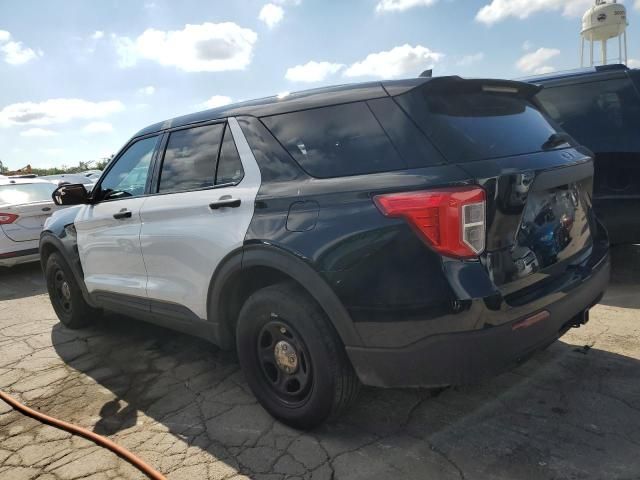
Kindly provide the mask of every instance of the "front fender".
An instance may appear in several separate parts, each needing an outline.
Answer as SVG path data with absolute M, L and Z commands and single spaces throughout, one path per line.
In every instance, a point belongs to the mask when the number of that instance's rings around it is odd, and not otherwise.
M 85 301 L 90 305 L 95 307 L 84 282 L 84 275 L 79 255 L 74 221 L 81 207 L 71 207 L 57 212 L 48 219 L 42 232 L 40 237 L 39 248 L 41 265 L 44 271 L 46 267 L 46 262 L 49 255 L 54 252 L 60 253 L 70 267 L 75 279 L 80 287 Z

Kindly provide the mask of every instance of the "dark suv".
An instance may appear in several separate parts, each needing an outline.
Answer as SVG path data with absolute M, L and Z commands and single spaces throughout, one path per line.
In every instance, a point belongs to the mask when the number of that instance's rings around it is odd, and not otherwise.
M 539 88 L 526 83 L 441 77 L 360 84 L 321 89 L 223 107 L 155 124 L 136 134 L 109 165 L 90 194 L 81 185 L 60 186 L 53 196 L 58 204 L 79 206 L 56 213 L 46 225 L 39 246 L 51 300 L 62 323 L 73 328 L 89 324 L 106 308 L 203 337 L 229 350 L 235 347 L 248 382 L 261 404 L 274 416 L 296 427 L 310 427 L 342 411 L 354 400 L 360 383 L 379 387 L 442 386 L 475 382 L 505 369 L 551 343 L 571 327 L 582 325 L 607 286 L 610 269 L 606 234 L 592 213 L 591 200 L 593 165 L 589 153 L 555 128 L 531 101 Z
M 527 80 L 545 87 L 538 95 L 538 100 L 556 122 L 580 143 L 594 152 L 595 160 L 594 192 L 593 197 L 595 211 L 606 227 L 612 243 L 640 243 L 640 71 L 629 69 L 623 65 L 608 65 L 583 70 L 552 74 Z

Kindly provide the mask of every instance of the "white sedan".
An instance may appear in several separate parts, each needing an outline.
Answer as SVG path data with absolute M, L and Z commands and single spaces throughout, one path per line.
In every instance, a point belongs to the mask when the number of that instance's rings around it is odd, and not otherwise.
M 22 178 L 0 177 L 0 266 L 9 266 L 39 260 L 38 246 L 40 234 L 45 220 L 56 210 L 60 208 L 54 204 L 51 195 L 57 186 L 51 182 L 34 178 Z

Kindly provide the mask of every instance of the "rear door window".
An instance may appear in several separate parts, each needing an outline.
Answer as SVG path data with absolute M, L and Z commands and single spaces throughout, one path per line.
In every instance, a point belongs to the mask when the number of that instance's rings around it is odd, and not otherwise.
M 215 183 L 217 161 L 224 129 L 224 124 L 214 124 L 171 132 L 167 143 L 159 179 L 159 192 L 164 193 L 192 190 L 213 187 Z
M 358 102 L 266 117 L 262 119 L 267 127 L 306 172 L 315 177 L 324 178 L 364 174 L 404 169 L 407 165 L 401 158 L 366 103 Z
M 215 185 L 230 184 L 237 184 L 242 180 L 244 173 L 241 161 L 229 126 L 227 125 L 225 129 L 224 137 L 220 151 L 216 173 Z
M 594 82 L 545 88 L 536 96 L 548 114 L 579 142 L 596 152 L 621 152 L 640 151 L 640 101 L 635 86 L 627 77 Z

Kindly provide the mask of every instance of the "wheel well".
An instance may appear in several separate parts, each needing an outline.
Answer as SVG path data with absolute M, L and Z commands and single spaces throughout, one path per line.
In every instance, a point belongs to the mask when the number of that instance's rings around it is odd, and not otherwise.
M 221 293 L 220 298 L 224 299 L 218 310 L 218 318 L 223 331 L 224 339 L 220 339 L 223 347 L 231 349 L 235 347 L 235 332 L 240 310 L 248 298 L 255 292 L 265 287 L 284 281 L 292 281 L 298 283 L 289 275 L 280 270 L 271 267 L 261 266 L 254 266 L 242 270 L 238 273 L 228 280 Z
M 52 243 L 46 242 L 41 246 L 40 251 L 40 261 L 43 268 L 46 266 L 46 263 L 50 255 L 58 250 Z

